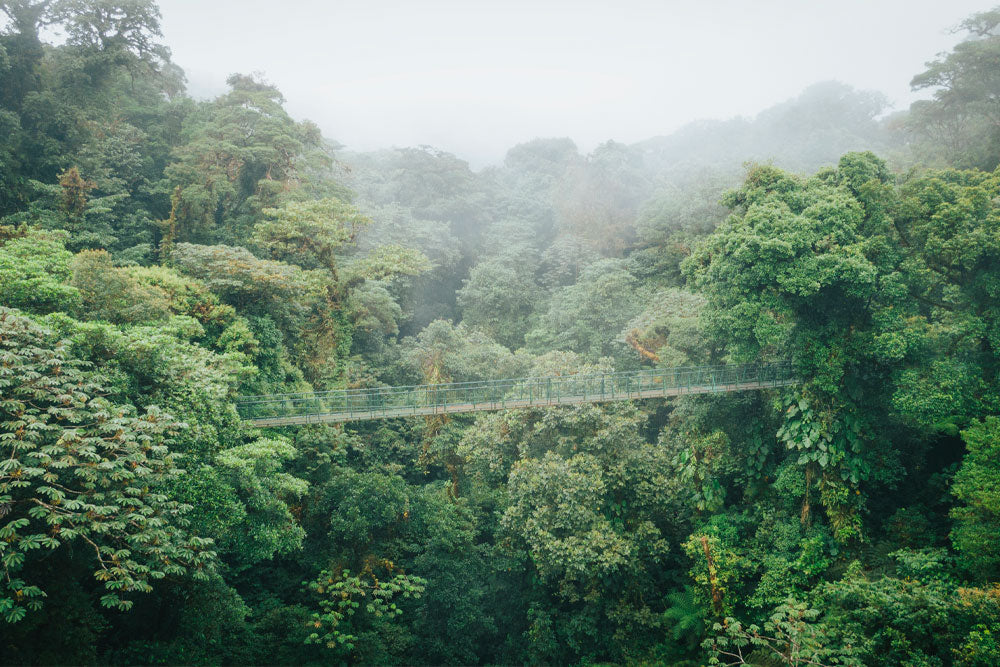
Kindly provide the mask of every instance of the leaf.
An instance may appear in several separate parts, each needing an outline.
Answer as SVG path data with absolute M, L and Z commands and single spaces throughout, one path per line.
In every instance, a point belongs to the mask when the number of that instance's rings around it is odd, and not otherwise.
M 27 611 L 25 607 L 16 606 L 3 613 L 7 622 L 12 623 L 16 623 L 23 619 Z

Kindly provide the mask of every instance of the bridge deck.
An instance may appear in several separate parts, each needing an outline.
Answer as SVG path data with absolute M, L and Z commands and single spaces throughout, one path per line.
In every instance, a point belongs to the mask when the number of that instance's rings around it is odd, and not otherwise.
M 798 384 L 789 363 L 748 366 L 727 366 L 660 369 L 584 376 L 580 375 L 366 389 L 307 394 L 294 394 L 248 397 L 239 401 L 238 408 L 243 417 L 257 426 L 270 427 L 474 412 L 677 396 L 768 389 Z
M 493 411 L 512 409 L 615 401 L 678 396 L 682 395 L 716 393 L 766 389 L 793 385 L 799 383 L 795 379 L 786 381 L 762 383 L 754 382 L 720 386 L 700 386 L 688 388 L 676 388 L 645 390 L 619 395 L 614 398 L 597 396 L 574 396 L 551 399 L 519 399 L 424 406 L 399 406 L 362 412 L 354 411 L 331 413 L 323 413 L 254 419 L 250 420 L 257 426 L 269 427 L 379 419 L 441 414 Z

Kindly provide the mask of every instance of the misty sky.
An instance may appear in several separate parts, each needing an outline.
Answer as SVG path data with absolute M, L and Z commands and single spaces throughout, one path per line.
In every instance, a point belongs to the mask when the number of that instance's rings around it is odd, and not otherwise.
M 290 114 L 318 122 L 326 135 L 353 150 L 429 144 L 455 153 L 477 166 L 500 160 L 511 145 L 540 136 L 570 136 L 586 151 L 607 139 L 630 142 L 668 133 L 692 119 L 750 115 L 795 95 L 811 83 L 834 78 L 859 88 L 881 90 L 900 109 L 914 99 L 908 82 L 936 54 L 950 49 L 961 37 L 949 31 L 969 14 L 989 9 L 996 0 L 636 0 L 576 1 L 467 0 L 160 0 L 165 37 L 177 63 L 187 71 L 191 93 L 202 97 L 222 92 L 228 73 L 260 71 L 284 92 Z

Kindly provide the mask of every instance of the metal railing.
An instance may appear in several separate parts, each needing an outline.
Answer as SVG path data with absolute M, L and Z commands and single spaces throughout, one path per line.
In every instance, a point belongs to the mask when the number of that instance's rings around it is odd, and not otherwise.
M 588 375 L 574 375 L 342 390 L 324 392 L 242 397 L 236 405 L 241 417 L 261 426 L 273 426 L 375 419 L 607 401 L 772 388 L 796 384 L 798 380 L 789 362 L 762 364 L 686 367 Z

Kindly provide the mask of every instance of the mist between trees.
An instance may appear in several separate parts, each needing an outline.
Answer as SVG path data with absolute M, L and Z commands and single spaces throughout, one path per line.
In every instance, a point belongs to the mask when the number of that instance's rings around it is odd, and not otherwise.
M 0 43 L 0 646 L 9 664 L 509 664 L 1000 665 L 1000 148 L 1000 10 L 974 15 L 962 26 L 968 38 L 912 78 L 930 97 L 890 116 L 882 95 L 826 81 L 750 119 L 695 122 L 673 134 L 629 145 L 610 141 L 583 155 L 569 138 L 539 139 L 510 148 L 503 162 L 475 172 L 456 156 L 424 146 L 353 154 L 286 112 L 279 88 L 257 76 L 234 74 L 216 100 L 194 101 L 160 34 L 160 12 L 151 0 L 0 0 L 7 21 Z M 239 396 L 781 360 L 791 359 L 802 385 L 763 391 L 273 429 L 254 428 L 235 412 Z M 66 38 L 57 45 L 42 40 L 55 28 Z

